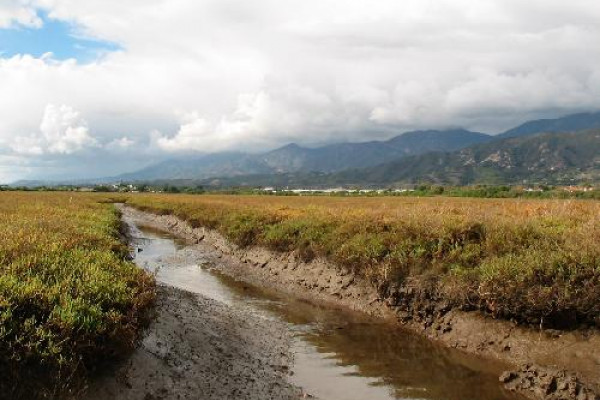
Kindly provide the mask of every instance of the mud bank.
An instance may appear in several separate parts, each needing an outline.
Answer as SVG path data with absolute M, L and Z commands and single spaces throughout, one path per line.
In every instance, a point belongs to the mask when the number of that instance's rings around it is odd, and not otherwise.
M 201 228 L 191 228 L 187 223 L 169 215 L 157 215 L 141 212 L 128 207 L 120 207 L 126 218 L 131 218 L 146 225 L 161 229 L 196 243 L 202 242 L 215 248 L 219 257 L 226 261 L 218 264 L 221 272 L 252 284 L 277 290 L 314 302 L 361 311 L 378 317 L 400 321 L 404 326 L 446 346 L 452 347 L 486 358 L 503 361 L 512 367 L 498 378 L 509 388 L 533 398 L 562 399 L 596 399 L 600 384 L 600 335 L 594 330 L 583 329 L 571 332 L 541 330 L 522 327 L 510 322 L 494 320 L 477 313 L 467 313 L 451 309 L 441 301 L 425 298 L 408 284 L 398 288 L 391 288 L 383 298 L 374 287 L 359 277 L 324 260 L 316 260 L 304 264 L 295 253 L 276 253 L 259 248 L 240 248 L 231 244 L 217 232 Z
M 141 345 L 126 362 L 113 371 L 94 381 L 87 391 L 86 400 L 97 400 L 224 399 L 228 398 L 256 400 L 271 399 L 299 399 L 303 393 L 287 382 L 289 338 L 285 327 L 273 321 L 261 321 L 244 314 L 243 310 L 234 309 L 218 302 L 166 286 L 159 286 L 155 321 L 151 324 Z

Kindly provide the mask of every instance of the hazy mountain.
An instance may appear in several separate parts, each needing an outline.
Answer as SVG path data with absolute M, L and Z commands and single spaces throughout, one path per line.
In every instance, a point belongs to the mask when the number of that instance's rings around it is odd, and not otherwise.
M 433 151 L 450 151 L 460 149 L 467 146 L 492 140 L 489 135 L 463 130 L 438 131 L 430 130 L 408 132 L 386 141 L 375 141 L 360 143 L 350 143 L 334 144 L 317 148 L 306 148 L 293 144 L 286 146 L 263 155 L 261 159 L 277 173 L 310 171 L 325 172 L 333 172 L 353 168 L 362 168 L 376 165 L 407 156 L 422 154 Z
M 473 132 L 462 129 L 456 129 L 454 130 L 438 131 L 434 130 L 416 131 L 405 133 L 389 140 L 385 143 L 399 150 L 403 151 L 405 155 L 414 155 L 421 154 L 433 151 L 451 151 L 460 149 L 468 146 L 493 140 L 493 137 L 482 133 Z
M 20 180 L 13 182 L 9 185 L 7 186 L 18 187 L 25 187 L 29 188 L 45 186 L 49 183 L 48 182 L 43 180 L 29 180 L 23 179 L 25 180 Z M 4 186 L 5 185 L 0 185 L 0 186 Z
M 530 121 L 507 131 L 495 137 L 502 139 L 512 137 L 517 137 L 537 134 L 541 133 L 572 132 L 593 129 L 600 129 L 600 111 L 593 113 L 583 113 L 575 114 L 560 118 L 552 119 L 545 119 Z
M 539 183 L 560 183 L 564 184 L 586 181 L 598 181 L 600 177 L 600 129 L 575 133 L 552 133 L 510 138 L 473 146 L 450 153 L 429 153 L 424 155 L 410 157 L 366 169 L 345 171 L 335 176 L 335 182 L 404 183 L 427 182 L 445 184 L 460 184 L 485 183 L 489 184 L 534 182 Z
M 600 132 L 600 112 L 576 114 L 560 118 L 530 121 L 496 136 L 458 129 L 443 131 L 434 130 L 407 132 L 386 141 L 374 141 L 359 143 L 341 143 L 312 148 L 292 144 L 261 154 L 249 154 L 241 152 L 228 152 L 177 158 L 159 163 L 135 172 L 101 180 L 88 180 L 87 183 L 123 181 L 155 181 L 184 180 L 224 186 L 231 185 L 328 185 L 344 183 L 377 184 L 400 182 L 431 182 L 461 184 L 478 182 L 493 183 L 517 183 L 527 180 L 533 182 L 566 182 L 570 180 L 596 179 L 596 168 L 600 169 L 595 155 L 600 149 L 595 132 Z M 567 133 L 588 129 L 595 130 L 577 134 Z
M 600 182 L 600 129 L 573 133 L 553 133 L 505 139 L 476 145 L 453 152 L 433 152 L 416 156 L 410 156 L 373 167 L 347 170 L 335 173 L 310 173 L 302 172 L 265 175 L 261 174 L 205 180 L 199 183 L 208 186 L 232 186 L 323 187 L 341 186 L 386 187 L 402 184 L 427 183 L 460 185 L 475 184 L 521 184 L 526 183 L 569 184 L 585 182 Z
M 143 180 L 188 179 L 201 179 L 218 176 L 234 176 L 252 174 L 272 173 L 273 171 L 269 166 L 256 157 L 248 154 L 236 152 L 226 152 L 224 153 L 219 153 L 174 159 L 169 160 L 150 166 L 139 171 L 118 176 L 116 180 L 132 181 Z
M 412 155 L 422 154 L 433 151 L 450 151 L 463 148 L 467 146 L 492 140 L 492 137 L 485 134 L 461 130 L 435 131 L 431 130 L 405 133 L 387 141 L 375 141 L 360 143 L 343 143 L 314 148 L 302 147 L 296 144 L 290 144 L 266 153 L 255 155 L 240 153 L 221 153 L 168 160 L 133 173 L 121 175 L 116 179 L 127 180 L 187 179 L 203 179 L 213 177 L 233 177 L 243 175 L 253 175 L 304 172 L 336 172 L 351 168 L 365 168 Z

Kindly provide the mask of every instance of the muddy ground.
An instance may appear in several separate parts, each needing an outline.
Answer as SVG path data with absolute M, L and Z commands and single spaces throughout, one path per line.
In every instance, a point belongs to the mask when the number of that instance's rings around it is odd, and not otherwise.
M 418 309 L 410 316 L 389 298 L 381 298 L 375 289 L 348 271 L 340 269 L 324 260 L 317 260 L 304 264 L 292 253 L 278 254 L 259 248 L 241 249 L 229 243 L 217 232 L 201 228 L 191 228 L 187 223 L 169 215 L 159 216 L 138 211 L 128 207 L 121 207 L 125 219 L 132 219 L 176 235 L 211 248 L 223 262 L 218 263 L 221 272 L 258 286 L 268 287 L 315 302 L 362 311 L 375 316 L 401 321 L 405 326 L 449 347 L 453 347 L 488 358 L 510 363 L 512 368 L 500 377 L 507 387 L 533 398 L 562 399 L 597 399 L 600 386 L 600 335 L 594 330 L 581 329 L 573 332 L 549 331 L 521 327 L 509 322 L 494 320 L 475 313 L 441 310 L 422 318 L 418 318 Z
M 96 380 L 91 384 L 87 392 L 86 400 L 112 400 L 205 399 L 209 400 L 236 399 L 260 400 L 273 399 L 297 399 L 303 396 L 302 391 L 287 382 L 290 359 L 289 349 L 290 339 L 285 325 L 272 321 L 261 320 L 246 312 L 194 294 L 161 285 L 158 289 L 158 296 L 155 321 L 150 326 L 140 347 L 115 370 Z

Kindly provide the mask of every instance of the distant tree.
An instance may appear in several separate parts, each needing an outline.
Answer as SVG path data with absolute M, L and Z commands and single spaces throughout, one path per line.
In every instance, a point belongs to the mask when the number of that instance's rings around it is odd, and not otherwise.
M 173 185 L 165 185 L 163 189 L 163 192 L 168 193 L 180 193 L 181 191 L 179 188 Z
M 99 186 L 95 186 L 93 189 L 94 192 L 111 192 L 112 190 L 109 186 L 103 185 L 97 185 Z

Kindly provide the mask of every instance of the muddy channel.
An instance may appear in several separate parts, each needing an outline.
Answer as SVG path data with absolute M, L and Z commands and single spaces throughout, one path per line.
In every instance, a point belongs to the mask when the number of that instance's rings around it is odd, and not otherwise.
M 160 285 L 156 320 L 149 329 L 140 349 L 116 371 L 93 383 L 88 391 L 90 400 L 114 399 L 227 398 L 275 399 L 312 397 L 327 400 L 427 399 L 463 400 L 493 400 L 522 398 L 505 390 L 498 380 L 498 372 L 504 366 L 437 345 L 396 325 L 358 313 L 325 307 L 241 282 L 221 273 L 219 265 L 224 262 L 209 244 L 188 243 L 165 232 L 141 225 L 132 218 L 128 222 L 137 265 L 155 274 Z

